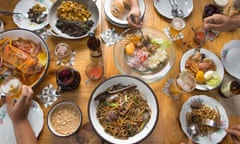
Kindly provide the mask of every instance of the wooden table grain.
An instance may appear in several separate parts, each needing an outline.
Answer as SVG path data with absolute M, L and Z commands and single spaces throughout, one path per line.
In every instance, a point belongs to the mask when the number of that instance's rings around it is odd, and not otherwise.
M 157 82 L 149 84 L 156 94 L 160 110 L 157 126 L 149 137 L 142 142 L 148 144 L 178 144 L 183 141 L 187 141 L 187 138 L 181 128 L 179 120 L 179 113 L 181 109 L 181 105 L 192 95 L 204 94 L 218 99 L 219 95 L 217 89 L 207 92 L 195 91 L 191 93 L 185 93 L 179 102 L 175 102 L 162 92 L 164 86 L 168 79 L 172 77 L 179 72 L 180 59 L 184 52 L 184 49 L 182 45 L 176 45 L 176 60 L 173 68 L 165 77 Z M 51 83 L 56 88 L 55 72 L 58 67 L 56 64 L 57 59 L 54 54 L 54 48 L 57 43 L 62 42 L 68 43 L 73 50 L 77 51 L 75 64 L 73 68 L 79 71 L 81 75 L 81 82 L 79 88 L 70 92 L 64 92 L 57 102 L 64 100 L 71 100 L 78 104 L 83 114 L 83 121 L 82 125 L 86 124 L 89 120 L 88 115 L 88 102 L 91 92 L 101 80 L 95 81 L 85 84 L 86 79 L 85 68 L 90 61 L 93 61 L 89 55 L 89 51 L 86 44 L 87 38 L 76 40 L 70 40 L 51 36 L 46 39 L 50 52 L 51 56 L 49 68 L 44 79 L 34 90 L 35 94 L 39 93 L 44 87 Z M 200 0 L 202 1 L 193 0 L 194 8 L 190 16 L 185 19 L 187 24 L 185 29 L 183 30 L 184 38 L 184 42 L 196 47 L 193 41 L 193 33 L 190 26 L 198 26 L 202 24 L 202 17 L 203 9 L 206 4 L 212 3 L 212 0 Z M 158 14 L 153 5 L 153 0 L 145 0 L 146 6 L 146 12 L 144 18 L 144 26 L 152 27 L 162 32 L 165 27 L 169 26 L 170 20 Z M 46 119 L 49 108 L 45 108 L 39 101 L 44 112 L 44 126 L 39 137 L 39 144 L 63 144 L 70 143 L 68 144 L 76 143 L 75 139 L 77 134 L 65 138 L 61 138 L 53 135 L 49 130 L 47 126 Z M 204 46 L 207 49 L 215 53 L 219 57 L 223 45 L 233 39 L 239 39 L 239 29 L 232 32 L 221 32 L 215 41 L 207 41 Z M 113 47 L 108 47 L 103 44 L 105 75 L 105 79 L 120 73 L 115 66 L 112 53 Z M 109 23 L 106 19 L 104 12 L 104 0 L 97 0 L 96 4 L 97 4 L 101 16 L 96 32 L 97 36 L 109 28 L 115 28 L 118 33 L 122 33 L 125 29 L 118 28 Z M 0 0 L 1 4 L 0 9 L 3 9 L 12 11 L 18 1 L 16 0 Z M 0 15 L 0 18 L 4 20 L 5 24 L 5 29 L 10 29 L 18 27 L 14 23 L 11 16 Z M 229 116 L 230 126 L 240 123 L 240 117 Z M 227 135 L 220 144 L 229 144 L 233 143 L 229 135 Z M 35 96 L 34 100 L 38 100 Z

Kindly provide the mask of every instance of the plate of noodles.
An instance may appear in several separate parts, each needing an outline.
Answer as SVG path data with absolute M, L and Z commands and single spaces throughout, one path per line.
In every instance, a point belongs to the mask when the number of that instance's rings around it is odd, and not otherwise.
M 191 97 L 184 103 L 180 112 L 180 121 L 182 129 L 187 136 L 190 137 L 190 136 L 187 130 L 188 126 L 194 123 L 195 124 L 199 127 L 199 132 L 195 137 L 194 135 L 193 140 L 195 143 L 214 144 L 221 142 L 224 137 L 225 137 L 227 133 L 225 132 L 224 128 L 228 128 L 229 124 L 228 117 L 226 112 L 224 108 L 218 101 L 211 97 L 203 95 L 197 95 Z M 220 126 L 219 128 L 215 128 L 204 125 L 202 123 L 204 119 L 208 119 L 215 120 Z
M 92 125 L 94 129 L 99 136 L 106 141 L 110 143 L 127 144 L 138 143 L 148 137 L 151 133 L 155 127 L 158 119 L 159 111 L 158 103 L 155 95 L 151 88 L 143 81 L 135 77 L 127 75 L 117 75 L 106 80 L 99 84 L 92 93 L 88 105 L 88 114 Z M 120 89 L 130 85 L 134 86 L 129 89 L 125 90 L 121 92 L 105 96 L 106 91 L 111 91 Z

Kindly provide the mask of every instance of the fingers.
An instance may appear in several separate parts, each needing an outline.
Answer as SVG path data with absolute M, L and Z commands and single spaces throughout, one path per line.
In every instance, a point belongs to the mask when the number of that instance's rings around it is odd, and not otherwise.
M 230 135 L 231 133 L 231 135 L 233 138 L 234 139 L 238 139 L 236 140 L 240 141 L 240 125 L 236 125 L 236 126 L 231 127 L 233 128 L 226 129 L 226 133 L 227 131 Z
M 22 94 L 23 104 L 30 105 L 31 103 L 32 98 L 33 96 L 33 92 L 32 88 L 27 86 L 23 86 L 22 90 Z

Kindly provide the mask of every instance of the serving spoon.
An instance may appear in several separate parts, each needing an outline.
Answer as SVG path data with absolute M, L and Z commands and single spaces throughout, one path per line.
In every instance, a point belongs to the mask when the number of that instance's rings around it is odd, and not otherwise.
M 104 91 L 100 93 L 96 96 L 94 100 L 104 100 L 108 97 L 113 94 L 115 94 L 125 91 L 129 89 L 135 88 L 138 86 L 136 85 L 133 84 L 126 86 L 122 88 L 115 90 L 110 90 L 108 89 L 114 86 L 112 86 L 108 88 Z

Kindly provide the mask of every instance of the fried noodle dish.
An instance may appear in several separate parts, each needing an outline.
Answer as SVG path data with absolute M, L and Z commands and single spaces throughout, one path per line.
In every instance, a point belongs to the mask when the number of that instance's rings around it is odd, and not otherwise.
M 40 43 L 36 43 L 33 41 L 28 39 L 24 39 L 20 37 L 16 40 L 12 40 L 11 38 L 6 37 L 0 40 L 0 75 L 2 80 L 3 78 L 8 76 L 11 75 L 15 76 L 19 78 L 23 84 L 31 86 L 36 80 L 38 80 L 42 73 L 46 64 L 47 64 L 47 57 Z
M 101 124 L 106 132 L 117 138 L 122 139 L 126 139 L 135 135 L 141 131 L 145 126 L 148 122 L 151 116 L 151 110 L 147 103 L 147 102 L 141 95 L 140 91 L 135 88 L 134 88 L 115 94 L 111 95 L 104 100 L 100 101 L 98 106 L 97 109 L 97 116 Z M 111 87 L 112 90 L 121 89 L 119 88 L 126 87 L 120 84 L 118 84 Z
M 217 110 L 216 110 L 206 105 L 201 103 L 202 102 L 194 101 L 191 105 L 192 111 L 187 113 L 186 117 L 187 123 L 187 125 L 196 124 L 197 124 L 200 136 L 206 136 L 218 130 L 220 128 L 216 128 L 208 126 L 202 123 L 206 120 L 207 119 L 216 121 L 219 125 L 220 124 L 220 120 L 221 116 L 217 108 Z

